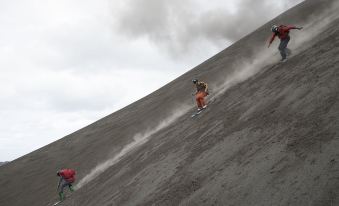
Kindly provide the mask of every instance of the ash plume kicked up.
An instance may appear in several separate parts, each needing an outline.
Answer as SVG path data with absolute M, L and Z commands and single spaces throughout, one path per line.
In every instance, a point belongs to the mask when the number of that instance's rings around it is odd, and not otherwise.
M 218 97 L 231 87 L 245 80 L 254 75 L 258 72 L 266 65 L 273 64 L 275 60 L 273 59 L 275 58 L 270 58 L 272 55 L 272 53 L 266 50 L 266 51 L 263 50 L 259 55 L 251 61 L 246 61 L 238 64 L 237 67 L 238 69 L 232 74 L 227 77 L 222 84 L 218 86 L 214 85 L 216 91 L 219 91 L 211 97 L 211 100 L 218 98 Z
M 304 45 L 303 44 L 307 42 L 308 42 L 314 38 L 317 35 L 322 32 L 328 27 L 330 23 L 339 18 L 339 14 L 338 12 L 339 6 L 339 2 L 335 2 L 331 4 L 330 4 L 328 9 L 327 10 L 324 14 L 317 16 L 313 16 L 313 17 L 310 21 L 305 23 L 303 35 L 295 39 L 295 46 L 292 46 L 292 48 L 296 48 L 298 50 L 302 50 L 308 44 Z M 297 48 L 300 47 L 300 49 Z
M 278 61 L 279 55 L 277 51 L 273 53 L 273 49 L 277 50 L 276 46 L 272 45 L 271 49 L 265 48 L 266 44 L 263 49 L 257 49 L 257 55 L 256 55 L 250 59 L 246 59 L 234 66 L 238 68 L 221 83 L 212 85 L 218 92 L 211 97 L 212 100 L 215 99 L 222 94 L 228 89 L 232 86 L 245 80 L 254 75 L 260 71 L 266 66 L 271 65 Z M 304 28 L 299 32 L 303 32 L 297 35 L 293 36 L 292 40 L 288 46 L 295 51 L 292 56 L 297 54 L 304 49 L 312 45 L 312 42 L 308 42 L 325 30 L 333 20 L 339 18 L 339 13 L 336 11 L 339 7 L 339 3 L 337 2 L 330 5 L 325 14 L 315 16 L 306 22 L 303 23 Z
M 133 141 L 123 147 L 121 151 L 111 158 L 99 164 L 93 169 L 84 177 L 83 177 L 76 186 L 77 190 L 78 189 L 82 187 L 94 179 L 109 168 L 120 161 L 124 156 L 125 155 L 133 151 L 139 147 L 147 142 L 151 137 L 153 135 L 159 131 L 165 128 L 176 120 L 184 114 L 188 112 L 188 111 L 192 107 L 185 105 L 179 109 L 172 112 L 172 115 L 161 121 L 160 122 L 155 128 L 146 130 L 146 132 L 137 134 L 133 136 Z
M 133 39 L 142 38 L 146 38 L 162 49 L 168 51 L 170 55 L 178 58 L 191 52 L 201 47 L 202 42 L 205 42 L 214 48 L 223 49 L 226 43 L 228 44 L 238 40 L 245 35 L 249 33 L 273 17 L 287 9 L 303 1 L 301 0 L 285 0 L 275 1 L 265 0 L 261 1 L 245 0 L 239 0 L 229 1 L 217 0 L 213 2 L 208 2 L 200 0 L 173 0 L 169 1 L 149 0 L 141 0 L 137 1 L 125 0 L 121 7 L 115 7 L 114 14 L 114 19 L 116 19 L 116 30 Z

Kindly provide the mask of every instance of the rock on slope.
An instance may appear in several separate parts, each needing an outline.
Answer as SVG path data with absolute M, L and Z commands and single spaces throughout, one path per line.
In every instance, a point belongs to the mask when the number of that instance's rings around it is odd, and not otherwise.
M 284 13 L 223 51 L 167 85 L 144 98 L 64 138 L 5 165 L 0 168 L 0 185 L 7 185 L 0 188 L 0 205 L 8 206 L 25 205 L 47 205 L 56 200 L 56 169 L 63 167 L 77 168 L 80 183 L 88 177 L 88 182 L 78 185 L 79 189 L 62 205 L 98 205 L 102 206 L 117 205 L 279 205 L 339 205 L 339 183 L 339 154 L 338 121 L 339 39 L 339 20 L 328 8 L 333 8 L 331 0 L 308 0 Z M 278 56 L 272 57 L 262 49 L 268 37 L 271 23 L 286 23 L 307 25 L 303 32 L 293 32 L 291 46 L 295 45 L 294 54 L 287 62 L 275 66 L 270 60 L 278 61 Z M 194 109 L 190 105 L 191 77 L 197 77 L 207 81 L 212 87 L 212 102 L 207 110 L 195 119 L 189 118 Z M 91 173 L 97 165 L 101 170 Z

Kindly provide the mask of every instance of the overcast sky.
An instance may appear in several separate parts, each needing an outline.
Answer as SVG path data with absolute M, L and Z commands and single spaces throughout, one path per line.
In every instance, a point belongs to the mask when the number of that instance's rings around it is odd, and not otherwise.
M 259 1 L 255 0 L 217 0 L 211 1 L 195 0 L 31 0 L 0 0 L 0 161 L 12 160 L 41 147 L 83 127 L 123 107 L 148 94 L 174 79 L 287 9 L 301 2 L 302 0 Z

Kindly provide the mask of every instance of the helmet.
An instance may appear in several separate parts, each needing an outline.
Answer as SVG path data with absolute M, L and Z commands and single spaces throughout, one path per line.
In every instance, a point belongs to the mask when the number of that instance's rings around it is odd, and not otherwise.
M 60 176 L 60 171 L 57 171 L 57 176 Z
M 278 30 L 278 26 L 274 25 L 271 27 L 271 31 L 273 32 L 277 32 Z
M 193 79 L 192 81 L 195 85 L 198 81 L 197 79 Z

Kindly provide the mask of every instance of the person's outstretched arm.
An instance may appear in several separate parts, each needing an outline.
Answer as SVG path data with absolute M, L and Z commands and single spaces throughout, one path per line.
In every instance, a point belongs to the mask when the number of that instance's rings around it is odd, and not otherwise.
M 287 28 L 288 31 L 294 29 L 300 30 L 304 28 L 303 27 L 289 26 Z
M 270 48 L 270 46 L 274 40 L 276 36 L 276 34 L 274 32 L 269 42 L 268 48 L 269 46 Z

